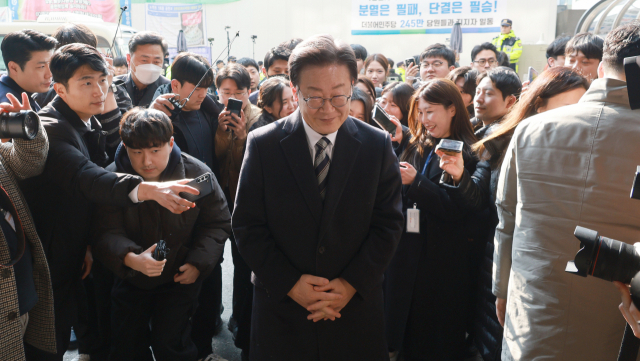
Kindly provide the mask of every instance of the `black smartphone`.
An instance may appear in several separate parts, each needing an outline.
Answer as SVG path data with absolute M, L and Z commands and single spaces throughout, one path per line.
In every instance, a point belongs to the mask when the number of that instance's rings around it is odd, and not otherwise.
M 373 120 L 384 130 L 392 134 L 396 134 L 396 125 L 391 121 L 389 116 L 382 108 L 379 104 L 375 105 L 372 115 Z
M 405 67 L 408 69 L 411 65 L 415 63 L 415 59 L 412 57 L 410 58 L 408 58 L 404 60 L 405 64 Z
M 464 143 L 461 141 L 446 139 L 442 139 L 438 145 L 436 146 L 435 150 L 441 150 L 446 154 L 451 156 L 455 156 L 457 153 L 461 153 L 463 149 Z
M 235 114 L 240 118 L 241 117 L 240 112 L 242 108 L 243 102 L 239 100 L 233 98 L 229 98 L 228 101 L 227 105 L 227 109 L 230 113 Z M 227 132 L 233 131 L 232 127 L 234 127 L 231 123 L 227 123 Z
M 182 198 L 193 202 L 213 192 L 214 181 L 212 173 L 207 172 L 188 183 L 186 185 L 196 189 L 200 192 L 198 195 L 193 194 L 184 192 L 180 192 L 179 195 Z
M 533 67 L 529 67 L 528 70 L 528 78 L 529 82 L 531 82 L 537 78 L 538 74 L 538 73 Z

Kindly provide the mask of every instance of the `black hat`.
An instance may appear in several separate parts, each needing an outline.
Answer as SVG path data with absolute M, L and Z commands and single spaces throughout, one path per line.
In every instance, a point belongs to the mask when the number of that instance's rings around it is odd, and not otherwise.
M 502 19 L 501 22 L 501 26 L 512 26 L 512 20 L 508 19 Z

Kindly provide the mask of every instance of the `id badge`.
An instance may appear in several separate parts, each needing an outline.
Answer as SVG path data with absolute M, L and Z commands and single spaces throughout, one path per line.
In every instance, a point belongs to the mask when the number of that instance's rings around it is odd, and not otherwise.
M 420 210 L 416 208 L 417 206 L 415 203 L 413 208 L 411 208 L 407 209 L 407 228 L 406 228 L 408 233 L 420 233 Z

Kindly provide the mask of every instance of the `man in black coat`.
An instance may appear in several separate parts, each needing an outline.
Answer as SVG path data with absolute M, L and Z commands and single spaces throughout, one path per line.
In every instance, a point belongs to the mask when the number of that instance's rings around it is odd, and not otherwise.
M 37 350 L 26 349 L 27 357 L 39 360 L 62 360 L 69 343 L 71 326 L 75 318 L 75 297 L 81 279 L 87 276 L 91 268 L 92 258 L 88 245 L 90 220 L 95 204 L 115 205 L 123 207 L 147 200 L 154 200 L 175 213 L 182 213 L 194 204 L 179 197 L 178 192 L 185 191 L 196 194 L 197 190 L 183 185 L 189 180 L 169 183 L 148 183 L 136 176 L 108 172 L 103 168 L 108 160 L 105 150 L 107 137 L 94 115 L 103 113 L 106 96 L 111 80 L 106 61 L 96 49 L 88 45 L 70 44 L 59 49 L 52 57 L 50 67 L 58 96 L 39 113 L 50 142 L 49 151 L 43 174 L 23 182 L 21 186 L 30 208 L 49 263 L 53 288 L 56 331 L 57 355 L 49 355 Z
M 156 91 L 160 86 L 171 82 L 163 76 L 162 77 L 164 56 L 168 50 L 168 45 L 164 39 L 158 34 L 154 32 L 147 31 L 136 33 L 129 42 L 129 54 L 127 54 L 127 60 L 129 64 L 130 73 L 116 77 L 116 79 L 122 81 L 131 100 L 134 107 L 137 106 L 148 108 L 152 102 Z
M 291 81 L 301 108 L 290 116 L 250 133 L 240 178 L 232 224 L 239 251 L 253 271 L 254 293 L 250 360 L 389 360 L 384 334 L 382 283 L 383 273 L 393 255 L 403 228 L 399 166 L 388 135 L 348 116 L 351 89 L 357 76 L 356 56 L 348 45 L 337 42 L 331 36 L 316 36 L 300 44 L 289 59 Z

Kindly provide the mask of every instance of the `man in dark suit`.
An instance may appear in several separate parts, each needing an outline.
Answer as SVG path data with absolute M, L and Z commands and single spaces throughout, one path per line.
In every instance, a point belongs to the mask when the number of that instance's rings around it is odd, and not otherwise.
M 383 273 L 393 255 L 403 228 L 399 166 L 388 135 L 348 116 L 351 90 L 357 75 L 356 57 L 348 45 L 337 42 L 330 36 L 316 36 L 300 44 L 291 55 L 289 62 L 292 87 L 301 107 L 293 115 L 249 133 L 232 222 L 239 251 L 253 271 L 254 295 L 250 360 L 389 360 L 384 331 L 382 285 Z
M 124 82 L 125 87 L 134 107 L 137 106 L 148 108 L 154 99 L 154 95 L 159 86 L 170 83 L 170 80 L 162 76 L 164 56 L 168 50 L 168 45 L 164 39 L 157 33 L 149 31 L 135 33 L 129 42 L 129 54 L 127 54 L 127 60 L 129 64 L 130 73 L 116 77 L 116 81 L 120 80 Z

